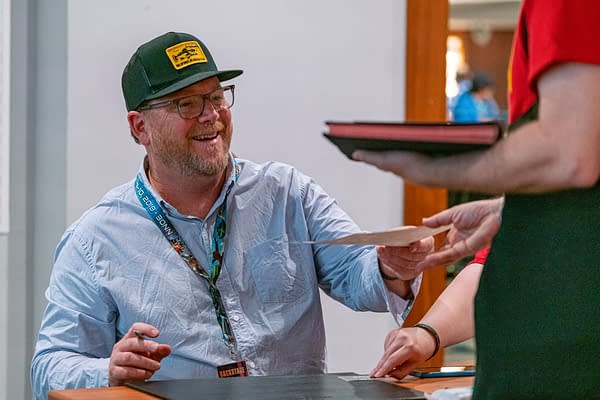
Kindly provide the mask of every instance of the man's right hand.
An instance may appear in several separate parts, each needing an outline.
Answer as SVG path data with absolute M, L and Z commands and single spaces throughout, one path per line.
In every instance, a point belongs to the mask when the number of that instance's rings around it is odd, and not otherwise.
M 149 379 L 160 367 L 160 361 L 171 353 L 171 347 L 165 344 L 161 344 L 154 341 L 145 339 L 146 337 L 155 338 L 159 336 L 160 332 L 154 326 L 136 321 L 130 328 L 126 335 L 118 342 L 113 346 L 113 350 L 110 358 L 108 374 L 109 378 L 109 386 L 116 386 L 123 385 L 125 381 L 140 380 Z M 136 331 L 140 336 L 136 335 Z

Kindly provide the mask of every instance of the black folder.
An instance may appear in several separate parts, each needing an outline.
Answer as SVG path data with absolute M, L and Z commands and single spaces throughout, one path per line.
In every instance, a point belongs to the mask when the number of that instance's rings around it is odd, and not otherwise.
M 493 121 L 474 123 L 462 123 L 445 121 L 431 122 L 348 122 L 326 121 L 328 132 L 322 134 L 334 144 L 349 158 L 355 150 L 386 151 L 407 151 L 418 152 L 433 156 L 445 156 L 470 151 L 483 150 L 490 147 L 502 138 L 503 126 L 500 121 Z
M 127 386 L 164 399 L 181 400 L 212 399 L 237 399 L 260 400 L 313 399 L 341 400 L 368 399 L 372 400 L 387 399 L 391 400 L 426 399 L 424 393 L 400 387 L 384 381 L 371 379 L 348 379 L 349 375 L 322 374 L 322 375 L 276 376 L 262 376 L 236 377 L 220 379 L 201 378 L 197 379 L 173 380 L 127 383 Z
M 337 137 L 324 132 L 325 137 L 338 147 L 341 152 L 348 158 L 352 159 L 353 152 L 357 150 L 382 151 L 406 151 L 417 152 L 436 157 L 441 157 L 471 151 L 484 150 L 491 145 L 481 144 L 457 143 L 424 142 L 397 140 L 390 140 L 366 138 L 357 138 Z

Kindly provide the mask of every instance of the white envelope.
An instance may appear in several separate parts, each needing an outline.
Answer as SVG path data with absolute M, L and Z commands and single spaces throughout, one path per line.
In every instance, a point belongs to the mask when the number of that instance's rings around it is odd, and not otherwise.
M 313 244 L 355 245 L 380 245 L 406 247 L 412 243 L 425 238 L 431 236 L 444 232 L 450 229 L 451 225 L 448 225 L 435 228 L 425 227 L 427 226 L 410 227 L 406 226 L 378 232 L 369 232 L 353 234 L 335 239 L 307 242 Z

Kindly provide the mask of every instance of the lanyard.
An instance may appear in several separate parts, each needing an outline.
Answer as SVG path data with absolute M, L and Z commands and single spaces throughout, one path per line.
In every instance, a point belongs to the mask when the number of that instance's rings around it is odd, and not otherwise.
M 235 343 L 235 338 L 222 301 L 222 297 L 216 283 L 221 271 L 224 249 L 224 240 L 226 232 L 226 201 L 233 184 L 228 187 L 223 202 L 218 209 L 213 231 L 213 237 L 211 243 L 211 252 L 212 256 L 211 269 L 207 272 L 199 263 L 164 212 L 156 199 L 146 187 L 138 174 L 135 183 L 135 192 L 140 202 L 153 221 L 169 242 L 174 250 L 178 253 L 192 271 L 208 283 L 209 291 L 215 310 L 217 319 L 223 335 L 223 339 L 231 354 L 232 358 L 236 358 Z M 235 181 L 239 176 L 240 168 L 234 159 Z

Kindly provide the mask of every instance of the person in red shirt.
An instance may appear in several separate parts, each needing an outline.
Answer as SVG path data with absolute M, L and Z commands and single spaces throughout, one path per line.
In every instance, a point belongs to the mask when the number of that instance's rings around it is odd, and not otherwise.
M 439 260 L 472 254 L 493 237 L 492 248 L 481 277 L 475 300 L 475 329 L 477 348 L 477 373 L 473 399 L 552 399 L 597 398 L 600 393 L 600 358 L 597 351 L 600 340 L 600 267 L 600 241 L 595 238 L 600 230 L 600 77 L 600 41 L 591 39 L 600 35 L 600 3 L 596 0 L 523 0 L 515 34 L 508 81 L 509 99 L 509 134 L 489 149 L 441 158 L 431 158 L 417 153 L 395 152 L 380 153 L 356 151 L 353 158 L 395 173 L 416 184 L 504 195 L 504 203 L 486 209 L 478 202 L 468 203 L 445 211 L 424 221 L 427 226 L 453 223 L 456 240 L 420 264 L 420 268 L 437 265 Z M 473 224 L 456 224 L 455 219 L 470 220 Z

